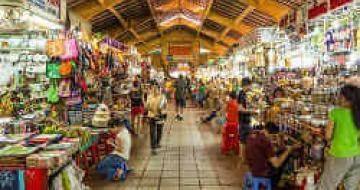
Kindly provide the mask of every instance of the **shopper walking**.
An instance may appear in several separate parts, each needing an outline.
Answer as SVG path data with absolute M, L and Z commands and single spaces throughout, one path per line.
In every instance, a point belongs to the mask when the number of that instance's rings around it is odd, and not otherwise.
M 198 99 L 200 107 L 200 108 L 204 108 L 204 102 L 206 98 L 206 87 L 204 83 L 202 82 L 201 82 L 199 87 L 198 94 Z
M 346 190 L 357 190 L 360 180 L 360 141 L 359 137 L 360 131 L 360 88 L 353 85 L 346 85 L 340 90 L 339 102 L 339 106 L 330 111 L 329 116 L 330 121 L 326 129 L 325 136 L 330 144 L 329 156 L 326 160 L 323 173 L 318 190 L 336 190 L 338 186 L 343 180 Z
M 132 85 L 134 85 L 133 88 L 130 93 L 131 105 L 131 123 L 136 135 L 139 135 L 141 132 L 142 123 L 141 118 L 143 114 L 144 110 L 144 99 L 142 90 L 139 82 L 137 82 Z
M 184 109 L 186 105 L 186 93 L 187 83 L 183 76 L 184 75 L 180 75 L 178 79 L 176 80 L 175 85 L 175 93 L 176 107 L 176 111 L 177 113 L 176 118 L 179 120 L 183 120 L 183 115 Z
M 150 129 L 150 139 L 151 143 L 152 154 L 155 155 L 157 154 L 156 149 L 161 148 L 160 144 L 162 136 L 164 121 L 166 118 L 164 112 L 166 108 L 167 104 L 167 100 L 165 96 L 161 92 L 159 87 L 156 83 L 151 85 L 151 91 L 148 97 L 148 99 L 145 106 L 148 113 Z
M 238 95 L 239 113 L 238 111 L 239 117 L 239 135 L 241 146 L 240 144 L 241 153 L 240 155 L 242 160 L 244 161 L 245 154 L 244 150 L 248 135 L 249 135 L 251 128 L 250 124 L 251 120 L 251 114 L 255 112 L 249 109 L 250 105 L 250 104 L 247 98 L 248 94 L 251 89 L 251 84 L 252 86 L 251 80 L 248 78 L 243 78 L 242 81 L 242 89 L 239 93 Z
M 230 123 L 234 123 L 238 124 L 239 122 L 239 114 L 238 116 L 239 105 L 236 99 L 236 92 L 230 92 L 229 96 L 230 100 L 227 102 L 226 107 L 226 122 Z
M 173 85 L 171 80 L 167 78 L 165 78 L 164 85 L 164 89 L 166 96 L 169 101 L 171 100 L 172 92 L 173 92 L 172 89 Z

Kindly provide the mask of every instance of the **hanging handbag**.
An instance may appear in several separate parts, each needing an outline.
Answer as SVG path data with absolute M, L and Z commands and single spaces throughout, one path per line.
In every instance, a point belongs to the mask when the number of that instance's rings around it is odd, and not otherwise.
M 77 59 L 79 55 L 79 52 L 76 41 L 75 39 L 69 39 L 65 40 L 64 44 L 65 52 L 64 54 L 60 56 L 61 60 Z
M 82 90 L 84 93 L 87 93 L 88 91 L 87 85 L 85 80 L 84 77 L 82 77 L 80 72 L 79 71 L 76 75 L 76 80 L 78 85 Z
M 60 81 L 59 90 L 59 97 L 66 98 L 71 96 L 71 80 L 69 79 L 64 79 Z
M 57 60 L 53 59 L 53 60 L 47 62 L 46 65 L 46 77 L 52 79 L 60 79 L 61 77 L 60 73 L 59 72 L 60 68 L 60 64 L 59 60 Z
M 70 97 L 66 98 L 67 99 L 65 101 L 66 105 L 71 106 L 77 105 L 82 103 L 82 98 L 78 90 L 74 90 L 76 91 L 72 91 Z
M 65 52 L 64 45 L 64 41 L 62 40 L 48 40 L 47 45 L 47 55 L 50 57 L 57 57 L 63 55 Z
M 73 67 L 70 61 L 66 61 L 62 63 L 61 64 L 59 70 L 60 75 L 63 77 L 67 77 L 71 75 L 72 71 L 72 67 Z
M 52 82 L 48 90 L 48 102 L 53 103 L 57 103 L 59 100 L 59 92 L 58 92 L 59 90 L 56 83 L 54 82 Z

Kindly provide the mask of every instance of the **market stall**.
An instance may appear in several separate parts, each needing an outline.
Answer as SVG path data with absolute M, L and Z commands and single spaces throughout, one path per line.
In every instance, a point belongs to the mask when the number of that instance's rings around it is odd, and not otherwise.
M 120 42 L 96 34 L 91 42 L 76 27 L 65 32 L 60 16 L 56 18 L 34 14 L 39 7 L 28 4 L 19 3 L 10 7 L 6 4 L 0 6 L 1 11 L 9 16 L 6 21 L 1 23 L 0 38 L 1 73 L 0 88 L 0 174 L 7 179 L 1 179 L 1 189 L 52 189 L 56 188 L 71 189 L 84 189 L 88 188 L 83 184 L 83 178 L 91 167 L 98 163 L 101 159 L 113 150 L 106 144 L 107 139 L 113 137 L 108 128 L 112 125 L 110 118 L 118 118 L 122 121 L 128 120 L 128 83 L 128 63 L 136 64 L 137 59 L 130 57 L 136 54 L 136 49 L 128 47 Z

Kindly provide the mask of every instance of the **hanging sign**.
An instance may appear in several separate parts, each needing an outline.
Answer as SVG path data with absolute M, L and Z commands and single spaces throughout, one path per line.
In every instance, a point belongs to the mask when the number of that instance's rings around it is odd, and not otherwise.
M 322 2 L 324 3 L 319 4 L 308 10 L 308 19 L 311 19 L 316 18 L 316 17 L 326 13 L 328 10 L 328 3 L 326 2 Z
M 336 8 L 346 4 L 347 3 L 349 3 L 353 1 L 351 0 L 330 0 L 330 9 L 333 10 L 331 9 L 336 9 Z
M 57 19 L 60 19 L 61 17 L 60 13 L 61 13 L 60 9 L 61 5 L 61 0 L 27 0 L 28 4 L 31 8 L 34 8 L 38 9 L 47 15 Z

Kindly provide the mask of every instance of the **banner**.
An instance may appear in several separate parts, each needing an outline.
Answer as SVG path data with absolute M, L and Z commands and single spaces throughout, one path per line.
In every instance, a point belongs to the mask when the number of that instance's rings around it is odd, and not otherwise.
M 61 10 L 60 12 L 61 4 L 62 0 L 27 0 L 28 4 L 31 8 L 35 8 L 40 10 L 39 11 L 43 12 L 47 15 L 57 19 L 60 19 L 61 17 Z

